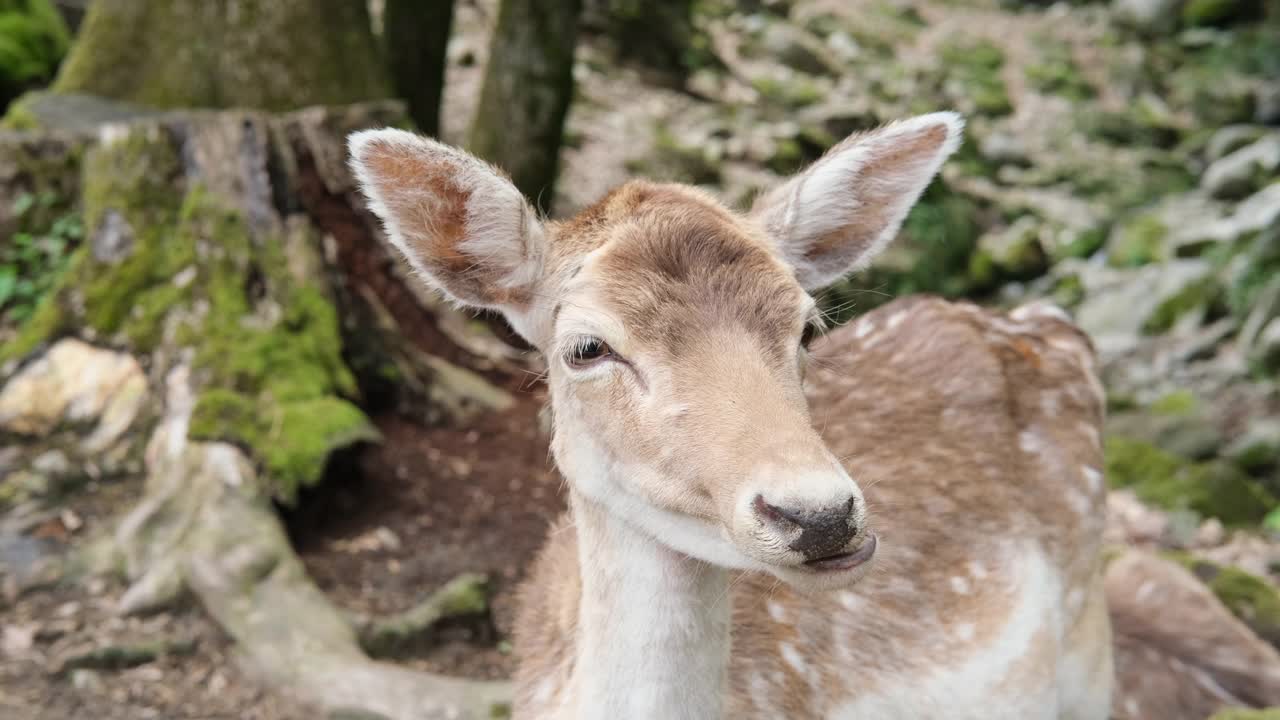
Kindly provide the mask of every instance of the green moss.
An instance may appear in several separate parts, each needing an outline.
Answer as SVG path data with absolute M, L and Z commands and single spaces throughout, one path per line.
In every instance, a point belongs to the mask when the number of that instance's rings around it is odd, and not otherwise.
M 1167 416 L 1185 416 L 1193 414 L 1198 410 L 1200 404 L 1195 394 L 1187 390 L 1177 390 L 1161 397 L 1151 404 L 1148 409 L 1154 413 Z
M 1164 241 L 1168 234 L 1168 229 L 1160 219 L 1150 214 L 1142 214 L 1125 223 L 1119 230 L 1109 249 L 1108 263 L 1114 267 L 1136 267 L 1164 259 Z
M 69 34 L 58 12 L 48 0 L 0 0 L 0 111 L 26 90 L 48 83 L 53 77 L 58 65 L 69 46 Z
M 962 84 L 965 98 L 972 103 L 976 112 L 995 116 L 1009 114 L 1012 110 L 1012 104 L 1001 75 L 1005 60 L 1003 50 L 988 41 L 983 40 L 970 43 L 950 43 L 940 48 L 943 66 L 952 78 Z
M 293 502 L 299 489 L 320 479 L 326 458 L 336 448 L 376 437 L 376 432 L 350 398 L 357 394 L 355 379 L 343 359 L 338 314 L 325 292 L 323 277 L 295 277 L 289 267 L 312 266 L 291 256 L 299 252 L 316 252 L 316 241 L 290 242 L 287 258 L 284 238 L 271 231 L 252 232 L 241 213 L 200 187 L 185 188 L 175 151 L 179 141 L 154 128 L 139 128 L 120 140 L 94 149 L 85 162 L 84 213 L 98 233 L 108 228 L 131 239 L 117 257 L 98 258 L 85 247 L 76 253 L 58 288 L 46 298 L 24 331 L 0 351 L 0 357 L 19 357 L 67 327 L 89 327 L 102 339 L 142 354 L 170 344 L 191 349 L 198 396 L 190 433 L 192 439 L 237 441 L 263 465 L 274 495 L 283 502 Z
M 1181 16 L 1184 23 L 1189 26 L 1194 27 L 1222 25 L 1233 21 L 1256 17 L 1259 3 L 1248 0 L 1190 0 L 1183 6 Z
M 1041 92 L 1058 95 L 1078 102 L 1090 99 L 1096 94 L 1096 90 L 1084 77 L 1073 56 L 1070 46 L 1050 38 L 1040 38 L 1038 44 L 1042 53 L 1039 62 L 1026 67 L 1027 78 L 1031 85 Z
M 822 99 L 823 91 L 814 80 L 800 73 L 796 73 L 790 80 L 784 81 L 769 77 L 759 77 L 752 79 L 751 84 L 766 103 L 789 109 L 801 108 L 815 103 Z
M 1106 463 L 1108 482 L 1114 487 L 1131 489 L 1145 502 L 1169 510 L 1189 510 L 1205 517 L 1215 517 L 1228 525 L 1249 525 L 1257 523 L 1277 504 L 1275 498 L 1257 483 L 1232 466 L 1221 462 L 1194 463 L 1143 442 L 1115 436 L 1106 439 Z
M 1210 277 L 1197 282 L 1191 283 L 1159 304 L 1152 313 L 1144 322 L 1142 329 L 1145 334 L 1158 335 L 1169 331 L 1185 316 L 1200 311 L 1206 312 L 1218 304 L 1222 294 L 1222 288 L 1215 278 Z

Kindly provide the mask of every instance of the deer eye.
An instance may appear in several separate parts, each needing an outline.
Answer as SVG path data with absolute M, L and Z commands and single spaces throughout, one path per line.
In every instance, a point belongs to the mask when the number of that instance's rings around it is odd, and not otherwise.
M 817 327 L 812 323 L 807 323 L 804 327 L 800 341 L 800 343 L 803 348 L 808 349 L 811 343 L 817 337 Z
M 614 354 L 609 345 L 599 338 L 584 336 L 576 341 L 570 350 L 567 357 L 568 364 L 574 367 L 585 367 L 610 357 Z

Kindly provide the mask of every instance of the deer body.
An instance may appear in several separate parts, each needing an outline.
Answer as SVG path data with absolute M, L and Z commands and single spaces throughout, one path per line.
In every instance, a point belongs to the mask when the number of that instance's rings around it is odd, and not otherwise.
M 808 346 L 806 327 L 818 320 L 811 291 L 868 262 L 895 234 L 910 207 L 959 141 L 960 118 L 940 112 L 847 139 L 805 172 L 765 195 L 745 217 L 687 186 L 630 182 L 565 224 L 540 222 L 501 174 L 457 150 L 398 131 L 363 132 L 352 139 L 353 167 L 392 241 L 427 281 L 461 303 L 500 310 L 548 359 L 555 432 L 552 452 L 570 487 L 570 512 L 552 532 L 522 592 L 517 628 L 516 718 L 1075 718 L 1106 719 L 1111 687 L 1110 635 L 1099 575 L 1103 498 L 1099 434 L 1103 403 L 1088 341 L 1052 308 L 1027 307 L 1005 316 L 934 300 L 901 300 Z
M 686 574 L 716 586 L 703 592 L 731 609 L 731 642 L 715 650 L 727 658 L 724 718 L 913 718 L 1106 718 L 1111 688 L 1111 644 L 1098 555 L 1104 501 L 1098 433 L 1103 405 L 1092 380 L 1092 353 L 1083 335 L 1051 313 L 1028 309 L 1014 320 L 964 305 L 914 299 L 887 305 L 817 342 L 807 390 L 815 421 L 835 454 L 877 471 L 865 491 L 876 518 L 880 568 L 849 589 L 804 595 L 764 574 L 718 575 L 709 567 L 683 567 Z M 576 567 L 586 574 L 599 551 L 599 537 L 584 534 L 578 507 L 554 531 L 523 592 L 516 644 L 520 654 L 517 707 L 529 718 L 618 716 L 601 706 L 574 707 L 578 675 L 595 675 L 596 664 L 579 665 L 582 633 L 605 632 L 628 667 L 617 669 L 620 680 L 635 689 L 637 656 L 657 667 L 678 667 L 690 651 L 652 634 L 665 616 L 697 615 L 723 623 L 730 610 L 711 603 L 674 612 L 650 604 L 668 592 L 637 577 L 627 595 L 653 615 L 636 633 L 627 632 L 625 612 L 602 618 L 603 628 L 592 628 Z M 627 717 L 716 717 L 676 703 L 653 715 L 621 713 Z M 689 632 L 706 652 L 720 633 Z M 698 686 L 685 673 L 677 688 Z M 585 563 L 578 547 L 590 547 Z

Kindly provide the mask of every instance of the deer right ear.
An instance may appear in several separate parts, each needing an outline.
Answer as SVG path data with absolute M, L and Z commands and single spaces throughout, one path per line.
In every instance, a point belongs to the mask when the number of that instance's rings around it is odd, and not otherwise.
M 850 271 L 863 267 L 893 239 L 908 213 L 945 161 L 960 145 L 964 121 L 955 113 L 939 112 L 894 123 L 843 140 L 809 168 L 759 198 L 751 213 L 762 223 L 786 260 L 794 267 L 800 283 L 809 290 L 822 288 Z
M 515 186 L 497 169 L 462 151 L 403 130 L 383 129 L 354 132 L 348 140 L 352 169 L 373 212 L 380 218 L 392 243 L 428 282 L 462 305 L 501 310 L 526 339 L 536 343 L 531 326 L 536 286 L 541 274 L 546 239 L 543 224 Z

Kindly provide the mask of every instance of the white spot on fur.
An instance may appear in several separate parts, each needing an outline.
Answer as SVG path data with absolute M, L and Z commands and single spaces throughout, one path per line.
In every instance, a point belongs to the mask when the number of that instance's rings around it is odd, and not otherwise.
M 802 656 L 793 644 L 788 642 L 784 642 L 779 645 L 780 652 L 783 659 L 795 672 L 803 677 L 808 677 L 809 669 Z
M 886 326 L 888 330 L 893 330 L 905 320 L 907 316 L 906 311 L 898 311 L 891 315 L 886 322 Z
M 846 610 L 853 611 L 858 611 L 862 608 L 863 604 L 862 598 L 850 591 L 841 591 L 838 596 L 839 601 Z
M 1091 492 L 1096 492 L 1102 488 L 1103 475 L 1098 469 L 1087 466 L 1083 466 L 1081 472 L 1087 483 L 1088 487 Z
M 968 572 L 977 580 L 984 580 L 988 575 L 988 571 L 986 567 L 981 561 L 976 560 L 972 560 L 967 563 Z
M 1018 437 L 1019 447 L 1023 452 L 1030 454 L 1038 454 L 1043 452 L 1045 447 L 1044 442 L 1040 435 L 1034 431 L 1030 430 L 1025 430 L 1020 432 Z
M 874 323 L 868 320 L 862 320 L 855 325 L 854 332 L 855 338 L 860 339 L 864 338 L 875 330 L 875 327 Z
M 770 618 L 774 621 L 780 623 L 786 622 L 786 612 L 782 605 L 775 601 L 769 600 L 766 605 Z
M 963 642 L 967 642 L 972 640 L 975 635 L 975 625 L 972 623 L 962 623 L 954 627 L 955 638 Z
M 950 584 L 953 591 L 958 594 L 963 595 L 968 595 L 971 591 L 971 586 L 968 578 L 961 576 L 952 576 L 950 579 Z

